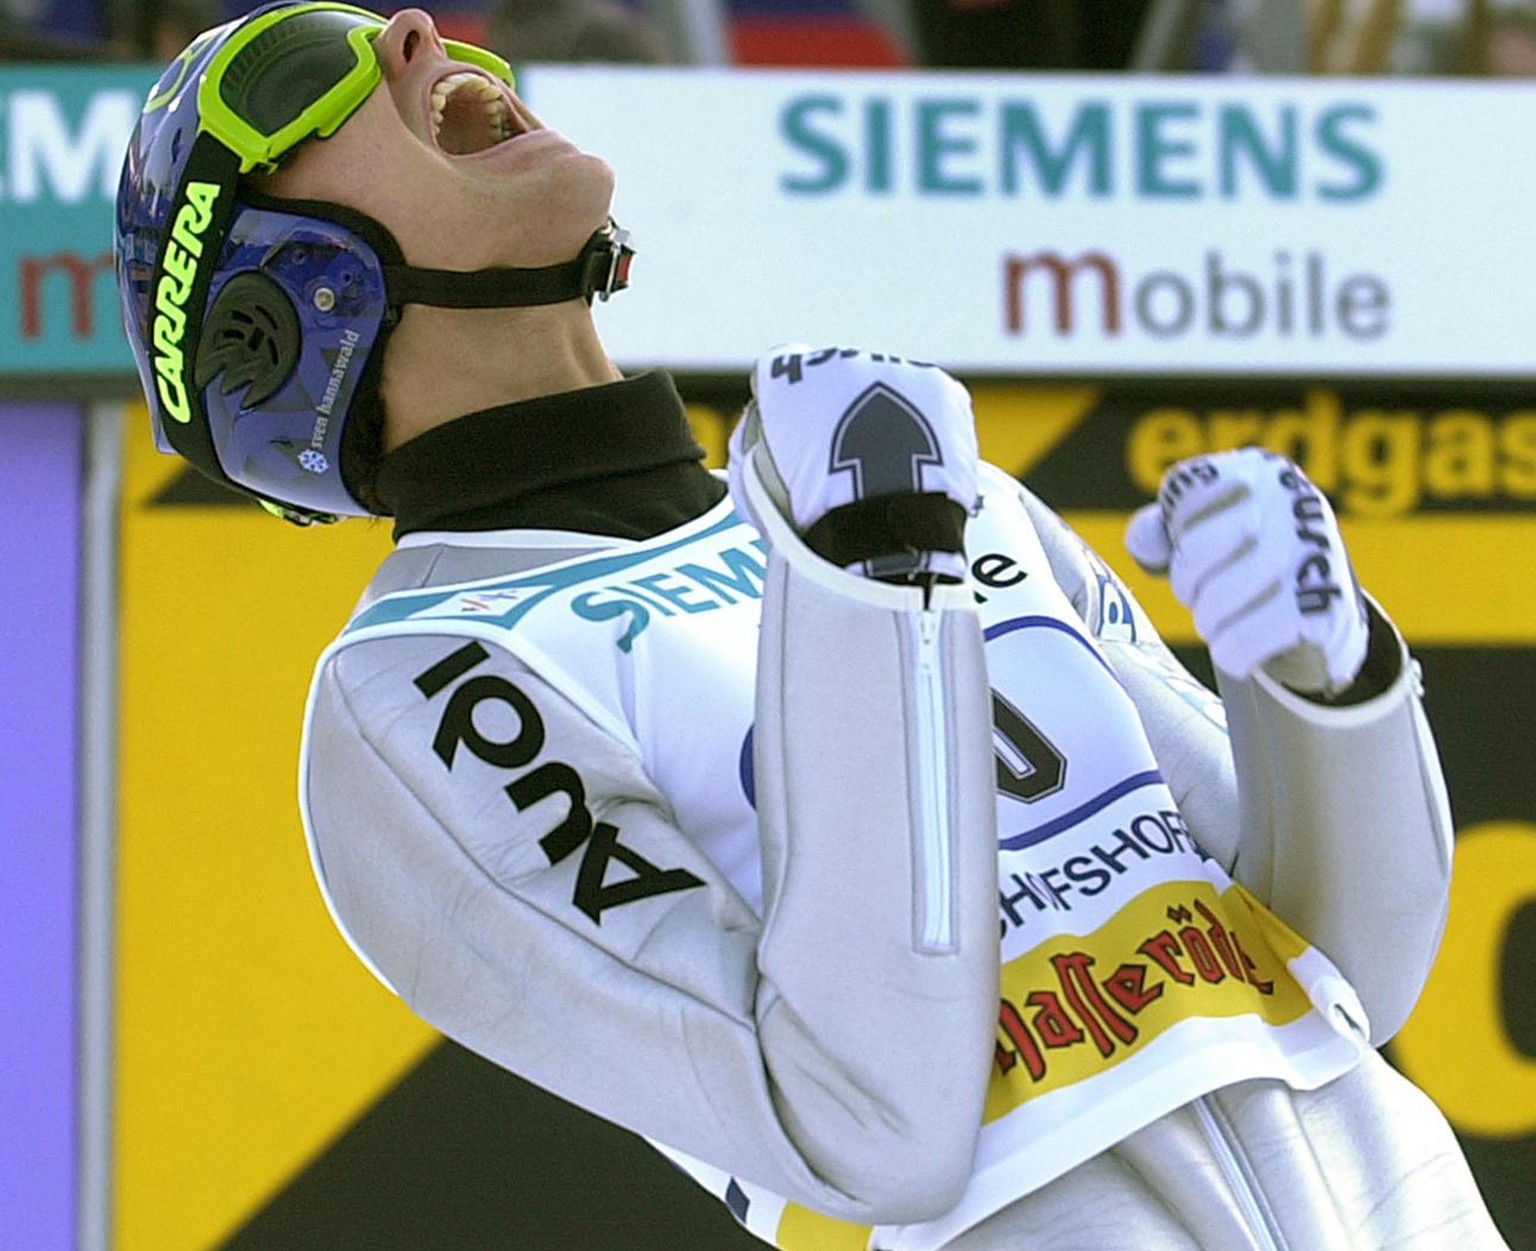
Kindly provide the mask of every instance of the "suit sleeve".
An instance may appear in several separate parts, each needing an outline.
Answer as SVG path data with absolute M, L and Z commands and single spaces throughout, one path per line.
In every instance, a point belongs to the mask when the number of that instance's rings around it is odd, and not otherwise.
M 1332 707 L 1296 694 L 1261 672 L 1244 682 L 1217 675 L 1232 734 L 1243 816 L 1237 873 L 1280 917 L 1324 951 L 1355 986 L 1370 1019 L 1370 1039 L 1379 1046 L 1395 1035 L 1416 1002 L 1435 957 L 1448 912 L 1453 826 L 1437 750 L 1422 708 L 1419 671 L 1393 625 L 1371 604 L 1372 652 L 1388 657 L 1381 689 L 1355 704 Z
M 1129 592 L 1063 521 L 1027 492 L 1024 497 L 1055 572 L 1131 694 L 1176 799 L 1201 845 L 1280 917 L 1329 956 L 1355 987 L 1370 1018 L 1371 1038 L 1379 1046 L 1401 1027 L 1424 985 L 1438 947 L 1448 908 L 1452 826 L 1439 757 L 1422 707 L 1418 671 L 1396 629 L 1373 602 L 1364 697 L 1336 707 L 1295 694 L 1263 673 L 1241 683 L 1218 674 L 1222 708 L 1216 709 L 1160 640 Z M 1130 631 L 1105 632 L 1107 616 L 1135 623 Z M 1105 614 L 1106 596 L 1119 603 L 1121 612 Z
M 968 595 L 956 587 L 925 606 L 922 591 L 870 583 L 827 566 L 789 535 L 775 538 L 765 593 L 756 716 L 757 798 L 766 901 L 759 917 L 686 836 L 637 757 L 538 675 L 493 644 L 422 635 L 362 641 L 333 653 L 317 674 L 306 744 L 305 793 L 314 866 L 338 925 L 364 960 L 425 1019 L 477 1053 L 615 1123 L 839 1219 L 881 1225 L 928 1219 L 951 1207 L 967 1180 L 984 1097 L 996 1010 L 997 950 L 990 730 L 980 634 Z

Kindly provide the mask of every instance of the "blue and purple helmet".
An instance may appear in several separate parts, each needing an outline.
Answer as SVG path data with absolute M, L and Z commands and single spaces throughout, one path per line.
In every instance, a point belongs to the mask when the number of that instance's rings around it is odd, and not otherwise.
M 301 524 L 373 512 L 359 493 L 357 469 L 377 453 L 382 428 L 376 387 L 387 339 L 405 302 L 455 307 L 504 307 L 607 295 L 626 286 L 631 249 L 626 234 L 609 224 L 571 262 L 539 269 L 427 270 L 408 265 L 391 233 L 369 216 L 336 204 L 277 200 L 260 195 L 240 179 L 253 165 L 213 132 L 200 102 L 223 114 L 234 90 L 246 93 L 236 103 L 265 125 L 305 129 L 303 106 L 333 90 L 347 58 L 354 76 L 384 18 L 343 4 L 282 0 L 199 35 L 151 90 L 129 144 L 117 196 L 115 250 L 125 327 L 148 402 L 157 447 L 180 454 L 209 477 L 259 500 L 274 513 Z M 200 90 L 216 58 L 219 86 L 217 100 Z

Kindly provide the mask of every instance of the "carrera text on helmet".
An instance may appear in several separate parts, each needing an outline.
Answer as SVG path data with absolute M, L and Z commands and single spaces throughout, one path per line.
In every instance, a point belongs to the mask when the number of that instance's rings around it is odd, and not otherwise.
M 156 352 L 154 363 L 157 392 L 168 417 L 185 424 L 190 418 L 184 375 L 184 357 L 181 347 L 186 328 L 186 304 L 192 290 L 204 249 L 202 236 L 209 225 L 222 188 L 214 182 L 191 181 L 186 188 L 185 201 L 177 213 L 163 256 L 164 273 L 157 286 L 152 339 Z

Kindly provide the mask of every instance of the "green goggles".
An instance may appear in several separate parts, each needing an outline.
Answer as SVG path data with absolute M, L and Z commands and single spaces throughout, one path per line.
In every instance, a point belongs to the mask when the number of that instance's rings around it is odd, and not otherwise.
M 220 48 L 207 67 L 197 95 L 201 126 L 240 158 L 240 173 L 273 168 L 283 156 L 307 138 L 331 136 L 369 96 L 383 76 L 372 45 L 387 21 L 372 12 L 341 3 L 317 2 L 280 7 L 251 19 Z M 483 70 L 511 86 L 515 80 L 510 64 L 495 54 L 473 45 L 443 40 L 448 58 Z

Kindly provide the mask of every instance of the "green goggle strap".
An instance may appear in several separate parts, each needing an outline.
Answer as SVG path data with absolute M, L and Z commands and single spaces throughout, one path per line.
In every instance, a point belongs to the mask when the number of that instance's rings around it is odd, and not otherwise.
M 369 96 L 383 76 L 371 43 L 386 26 L 377 14 L 345 4 L 321 2 L 279 9 L 252 20 L 220 49 L 206 69 L 198 91 L 198 108 L 202 130 L 211 134 L 239 157 L 241 174 L 275 168 L 282 156 L 310 137 L 326 138 L 335 132 Z M 262 132 L 225 103 L 220 89 L 226 69 L 248 44 L 275 24 L 310 12 L 333 12 L 353 15 L 366 20 L 345 34 L 355 62 L 340 80 L 302 110 L 296 118 L 269 135 Z M 467 43 L 444 40 L 444 47 L 450 58 L 484 70 L 510 86 L 516 82 L 510 64 L 492 52 Z

